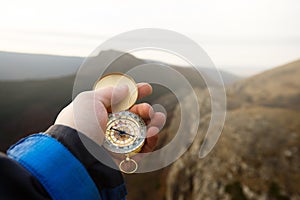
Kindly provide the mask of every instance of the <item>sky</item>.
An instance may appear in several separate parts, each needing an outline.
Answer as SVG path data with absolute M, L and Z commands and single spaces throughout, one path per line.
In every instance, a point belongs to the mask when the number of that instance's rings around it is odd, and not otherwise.
M 156 1 L 126 0 L 94 1 L 90 0 L 80 1 L 53 0 L 49 1 L 42 1 L 28 0 L 24 1 L 4 0 L 0 2 L 0 51 L 6 51 L 73 56 L 87 56 L 104 41 L 120 33 L 140 28 L 159 28 L 172 30 L 185 35 L 196 42 L 205 50 L 217 67 L 242 76 L 248 76 L 295 60 L 300 58 L 300 0 L 228 0 L 224 1 L 208 0 L 204 1 L 198 0 L 177 1 L 173 0 Z M 182 64 L 182 60 L 173 55 L 168 55 L 153 51 L 136 52 L 137 57 L 152 59 L 159 59 L 168 61 L 174 64 Z

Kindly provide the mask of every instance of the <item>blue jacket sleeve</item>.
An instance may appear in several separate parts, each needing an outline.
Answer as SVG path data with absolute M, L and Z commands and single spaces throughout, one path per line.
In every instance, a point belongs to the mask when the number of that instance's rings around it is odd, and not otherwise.
M 56 199 L 117 199 L 124 199 L 127 193 L 123 178 L 120 172 L 110 168 L 96 160 L 85 148 L 80 139 L 85 136 L 75 130 L 65 126 L 59 125 L 55 125 L 46 131 L 46 134 L 35 134 L 21 140 L 9 149 L 7 154 L 12 160 L 6 158 L 0 159 L 0 167 L 5 159 L 7 165 L 15 165 L 16 169 L 9 173 L 20 172 L 26 172 L 27 176 L 19 176 L 11 186 L 5 186 L 9 188 L 13 185 L 17 185 L 21 187 L 28 187 L 27 190 L 28 195 L 33 198 L 36 194 L 41 199 L 45 199 L 49 198 Z M 24 182 L 28 178 L 33 179 L 36 187 L 31 187 L 32 183 L 30 181 Z M 8 190 L 4 190 L 0 192 L 0 198 L 2 194 L 9 196 Z M 108 156 L 107 152 L 99 146 L 99 151 Z M 17 178 L 8 175 L 5 179 Z M 2 182 L 8 181 L 1 178 L 0 183 L 0 187 Z

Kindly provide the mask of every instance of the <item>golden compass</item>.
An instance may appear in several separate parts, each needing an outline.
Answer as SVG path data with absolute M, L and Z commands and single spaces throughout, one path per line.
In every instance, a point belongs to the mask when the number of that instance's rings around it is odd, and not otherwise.
M 137 162 L 130 157 L 139 152 L 144 144 L 146 137 L 147 128 L 145 123 L 142 118 L 135 114 L 131 112 L 127 111 L 130 107 L 134 105 L 137 99 L 138 94 L 138 90 L 135 81 L 130 77 L 124 74 L 117 73 L 113 73 L 107 75 L 103 77 L 95 84 L 94 89 L 104 88 L 109 86 L 115 87 L 119 85 L 127 85 L 129 90 L 128 95 L 117 104 L 111 108 L 111 112 L 108 117 L 108 122 L 106 127 L 105 140 L 103 146 L 108 150 L 114 153 L 118 154 L 125 155 L 125 159 L 120 162 L 119 167 L 122 172 L 130 174 L 135 172 L 137 170 L 138 166 Z

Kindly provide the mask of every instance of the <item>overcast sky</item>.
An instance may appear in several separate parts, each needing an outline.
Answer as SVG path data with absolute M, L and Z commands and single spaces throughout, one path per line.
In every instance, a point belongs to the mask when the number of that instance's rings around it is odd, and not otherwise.
M 158 1 L 126 0 L 92 1 L 88 0 L 82 1 L 65 1 L 61 0 L 41 1 L 28 0 L 24 1 L 7 0 L 0 3 L 0 51 L 7 51 L 77 56 L 87 56 L 99 45 L 104 41 L 117 34 L 139 28 L 160 28 L 169 29 L 183 34 L 194 40 L 207 52 L 218 68 L 224 69 L 240 75 L 250 75 L 300 58 L 300 0 L 254 0 L 248 1 L 238 0 L 216 1 L 212 0 L 202 1 L 182 1 L 170 0 Z M 138 56 L 152 58 L 166 57 L 154 52 L 140 52 Z M 168 58 L 170 62 L 180 63 L 180 59 Z

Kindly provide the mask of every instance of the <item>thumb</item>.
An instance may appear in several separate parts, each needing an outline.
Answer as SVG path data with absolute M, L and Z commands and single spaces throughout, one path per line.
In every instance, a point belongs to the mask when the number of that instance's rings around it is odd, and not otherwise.
M 95 90 L 95 98 L 96 100 L 101 102 L 105 107 L 106 109 L 110 109 L 111 107 L 112 106 L 117 104 L 123 100 L 128 94 L 129 90 L 127 85 L 119 85 L 115 87 L 108 87 Z

